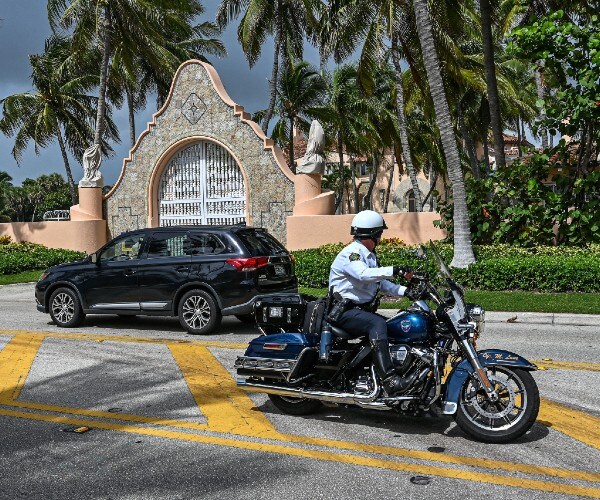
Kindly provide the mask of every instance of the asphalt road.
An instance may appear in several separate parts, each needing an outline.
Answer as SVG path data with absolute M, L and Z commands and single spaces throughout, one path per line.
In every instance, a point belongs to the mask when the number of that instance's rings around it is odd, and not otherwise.
M 479 348 L 496 347 L 516 352 L 547 368 L 534 374 L 544 400 L 538 421 L 526 436 L 508 445 L 481 444 L 466 437 L 448 416 L 412 418 L 395 414 L 337 407 L 324 409 L 311 417 L 294 417 L 280 413 L 263 394 L 246 395 L 234 386 L 232 366 L 236 356 L 257 332 L 234 319 L 225 319 L 219 333 L 208 337 L 191 337 L 182 331 L 176 319 L 91 316 L 76 331 L 56 328 L 47 316 L 35 310 L 32 284 L 0 286 L 0 499 L 76 499 L 305 498 L 466 498 L 507 497 L 520 494 L 528 498 L 600 497 L 600 332 L 598 326 L 504 323 L 488 323 Z M 413 484 L 411 477 L 426 476 L 429 484 Z M 80 433 L 70 431 L 83 427 L 90 429 Z

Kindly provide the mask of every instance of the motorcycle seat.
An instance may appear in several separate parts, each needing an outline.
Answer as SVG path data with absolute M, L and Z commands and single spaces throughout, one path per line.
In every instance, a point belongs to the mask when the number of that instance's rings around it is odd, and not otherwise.
M 337 337 L 338 338 L 345 339 L 345 340 L 353 338 L 353 336 L 344 330 L 340 328 L 333 326 L 331 326 L 333 336 Z

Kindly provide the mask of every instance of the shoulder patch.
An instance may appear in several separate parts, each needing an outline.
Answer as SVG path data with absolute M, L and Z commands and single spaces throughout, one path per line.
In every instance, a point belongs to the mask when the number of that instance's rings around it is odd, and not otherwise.
M 360 254 L 356 253 L 351 253 L 349 256 L 349 260 L 352 261 L 360 261 L 361 259 L 361 258 Z

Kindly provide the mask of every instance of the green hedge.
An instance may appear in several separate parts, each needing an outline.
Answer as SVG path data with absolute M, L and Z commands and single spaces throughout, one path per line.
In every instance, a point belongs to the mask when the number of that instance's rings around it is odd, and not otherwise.
M 600 292 L 600 245 L 592 245 L 587 248 L 561 247 L 538 247 L 527 249 L 505 245 L 485 246 L 473 246 L 477 261 L 467 269 L 454 269 L 453 273 L 457 280 L 467 288 L 493 291 L 512 290 L 556 292 Z M 318 248 L 293 252 L 296 264 L 296 272 L 301 286 L 313 288 L 326 288 L 328 283 L 329 269 L 334 258 L 345 245 L 338 244 L 322 246 Z M 406 265 L 433 273 L 436 268 L 431 258 L 424 262 L 416 259 L 414 255 L 415 246 L 405 246 L 401 242 L 383 240 L 378 249 L 379 258 L 382 265 Z M 453 245 L 441 244 L 437 246 L 443 259 L 449 264 L 453 255 Z
M 13 243 L 9 244 L 0 245 L 0 275 L 12 274 L 39 269 L 44 269 L 51 266 L 81 259 L 85 257 L 85 253 L 62 249 L 51 249 L 39 244 L 27 243 Z

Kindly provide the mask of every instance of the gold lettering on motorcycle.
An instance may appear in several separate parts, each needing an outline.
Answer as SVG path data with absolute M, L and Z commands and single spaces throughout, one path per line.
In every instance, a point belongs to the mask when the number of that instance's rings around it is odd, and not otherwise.
M 496 354 L 495 357 L 497 359 L 502 359 L 503 357 L 503 355 L 501 354 Z
M 508 356 L 504 359 L 511 360 L 518 360 L 518 357 L 516 356 Z

